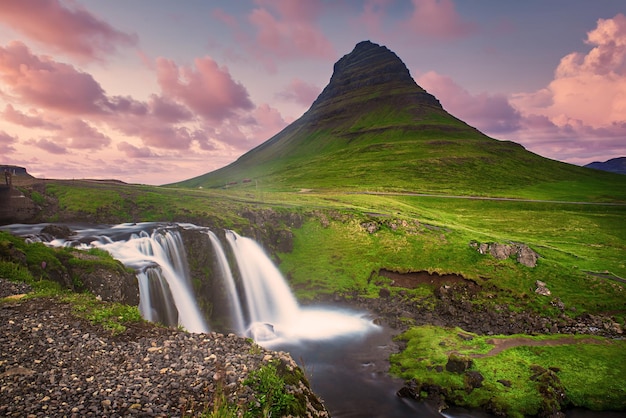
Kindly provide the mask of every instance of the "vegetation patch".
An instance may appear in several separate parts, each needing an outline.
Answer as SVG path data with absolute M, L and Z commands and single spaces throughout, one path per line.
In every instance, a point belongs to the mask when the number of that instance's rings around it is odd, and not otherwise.
M 391 372 L 409 381 L 418 397 L 429 397 L 424 388 L 434 385 L 443 389 L 445 401 L 451 404 L 473 408 L 484 408 L 493 412 L 518 417 L 559 411 L 568 407 L 580 407 L 595 410 L 626 410 L 626 364 L 623 360 L 626 341 L 594 337 L 557 335 L 529 337 L 511 336 L 488 337 L 468 333 L 458 328 L 450 329 L 431 326 L 422 326 L 413 328 L 397 337 L 407 345 L 402 352 L 391 356 Z M 507 345 L 505 349 L 493 351 L 499 344 Z

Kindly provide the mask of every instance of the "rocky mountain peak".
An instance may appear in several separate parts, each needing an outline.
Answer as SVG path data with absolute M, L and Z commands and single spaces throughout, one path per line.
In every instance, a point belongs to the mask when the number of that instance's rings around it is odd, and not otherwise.
M 386 47 L 374 43 L 370 41 L 362 41 L 357 44 L 351 52 L 345 55 L 335 63 L 330 81 L 312 105 L 311 110 L 315 112 L 324 111 L 325 108 L 332 107 L 336 109 L 341 103 L 352 106 L 357 102 L 367 101 L 373 98 L 393 102 L 399 105 L 415 104 L 419 103 L 441 108 L 440 104 L 436 98 L 417 85 L 403 61 L 393 52 Z

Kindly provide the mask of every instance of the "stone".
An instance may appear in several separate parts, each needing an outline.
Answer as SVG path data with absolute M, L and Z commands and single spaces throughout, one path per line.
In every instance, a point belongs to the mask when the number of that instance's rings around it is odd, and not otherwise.
M 473 363 L 472 359 L 466 356 L 460 355 L 453 353 L 449 355 L 448 360 L 446 364 L 445 369 L 450 372 L 459 374 L 463 373 L 471 367 Z
M 467 371 L 464 378 L 466 386 L 470 391 L 476 388 L 478 388 L 482 387 L 482 383 L 484 379 L 483 375 L 480 372 L 476 371 Z

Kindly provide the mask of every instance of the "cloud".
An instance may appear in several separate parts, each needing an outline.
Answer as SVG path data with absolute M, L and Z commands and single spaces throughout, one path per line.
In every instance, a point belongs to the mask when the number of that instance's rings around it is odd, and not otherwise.
M 106 147 L 111 143 L 111 139 L 107 136 L 103 134 L 93 127 L 80 119 L 74 119 L 64 124 L 63 131 L 59 137 L 66 138 L 69 140 L 68 148 L 88 150 L 97 150 Z
M 287 126 L 287 122 L 283 118 L 279 111 L 269 105 L 264 103 L 256 108 L 252 115 L 256 123 L 253 130 L 252 137 L 252 144 L 257 145 L 267 140 Z
M 542 154 L 576 163 L 586 163 L 592 159 L 605 159 L 626 155 L 626 67 L 626 16 L 619 14 L 610 19 L 598 19 L 596 28 L 587 33 L 586 44 L 593 46 L 587 53 L 573 52 L 563 57 L 554 72 L 554 78 L 546 87 L 530 93 L 519 93 L 511 96 L 510 103 L 522 114 L 522 128 L 513 136 Z M 576 157 L 577 153 L 586 157 Z
M 626 122 L 626 16 L 619 14 L 611 19 L 598 19 L 596 28 L 588 33 L 586 43 L 594 47 L 587 53 L 574 52 L 563 57 L 555 71 L 555 77 L 546 88 L 532 93 L 521 93 L 513 96 L 512 101 L 524 114 L 534 114 L 547 116 L 554 123 L 560 126 L 566 125 L 572 120 L 577 120 L 592 127 L 609 126 L 616 122 Z
M 13 146 L 17 141 L 17 139 L 3 131 L 0 131 L 0 151 L 4 154 L 8 154 L 14 152 L 15 152 L 15 148 Z
M 259 0 L 255 2 L 262 7 L 253 10 L 248 17 L 249 22 L 257 28 L 256 43 L 265 53 L 269 53 L 278 58 L 287 58 L 311 56 L 319 58 L 333 59 L 336 55 L 333 46 L 320 29 L 314 23 L 324 10 L 324 2 L 317 0 L 302 1 L 294 0 L 281 0 L 277 1 Z
M 78 4 L 71 2 L 74 7 L 69 8 L 58 0 L 21 0 L 3 2 L 0 12 L 0 20 L 40 44 L 53 47 L 56 52 L 62 52 L 84 61 L 99 60 L 116 51 L 118 47 L 133 46 L 137 44 L 137 36 L 119 31 Z
M 23 103 L 72 114 L 99 113 L 110 105 L 101 86 L 95 81 L 91 75 L 77 70 L 73 66 L 55 61 L 48 57 L 39 57 L 31 53 L 27 46 L 18 41 L 12 41 L 5 47 L 0 47 L 0 79 L 16 99 Z
M 521 115 L 508 101 L 507 97 L 502 95 L 492 95 L 485 93 L 473 95 L 461 87 L 449 77 L 431 71 L 417 77 L 416 82 L 439 99 L 442 104 L 450 113 L 482 131 L 489 134 L 502 134 L 517 131 L 521 126 Z
M 478 27 L 473 23 L 464 21 L 455 9 L 454 1 L 450 0 L 412 0 L 413 10 L 411 14 L 402 26 L 411 33 L 418 36 L 425 36 L 430 38 L 451 39 L 462 38 L 476 31 Z
M 30 128 L 40 128 L 50 130 L 57 130 L 62 128 L 58 125 L 47 121 L 40 115 L 36 114 L 33 116 L 28 115 L 17 110 L 11 105 L 7 104 L 4 111 L 0 115 L 6 120 L 15 124 Z
M 157 80 L 164 94 L 183 103 L 196 113 L 209 120 L 220 122 L 241 110 L 250 110 L 254 108 L 247 91 L 243 85 L 234 81 L 226 67 L 220 67 L 211 57 L 195 58 L 194 67 L 180 67 L 170 59 L 157 58 Z
M 148 107 L 151 114 L 159 120 L 171 123 L 179 123 L 192 120 L 193 116 L 192 112 L 186 107 L 175 102 L 167 97 L 152 94 L 148 102 Z
M 293 78 L 285 89 L 277 94 L 277 97 L 292 101 L 306 107 L 309 107 L 321 92 L 321 88 L 297 78 Z
M 132 158 L 151 158 L 158 157 L 158 155 L 154 153 L 147 147 L 137 147 L 125 141 L 123 141 L 117 144 L 117 149 L 122 152 L 124 152 L 127 157 Z
M 269 72 L 277 72 L 277 61 L 293 60 L 307 58 L 331 60 L 335 59 L 337 55 L 331 42 L 318 26 L 318 21 L 322 15 L 332 9 L 337 9 L 334 4 L 320 0 L 254 0 L 256 6 L 242 19 L 217 8 L 212 11 L 212 17 L 223 24 L 229 30 L 233 32 L 233 36 L 247 53 L 247 57 L 253 57 L 255 63 L 261 63 Z M 239 61 L 249 58 L 239 55 L 238 51 L 229 50 L 225 53 L 234 60 Z
M 358 10 L 353 10 L 352 15 L 349 19 L 353 31 L 358 32 L 364 31 L 371 37 L 380 41 L 397 44 L 401 43 L 408 44 L 413 48 L 417 42 L 449 41 L 467 37 L 479 31 L 479 25 L 465 19 L 456 11 L 454 0 L 413 0 L 402 4 L 403 14 L 398 14 L 398 4 L 392 0 L 366 0 Z
M 69 153 L 66 147 L 58 144 L 57 142 L 44 138 L 39 139 L 31 139 L 25 142 L 26 144 L 34 146 L 40 149 L 50 153 L 59 155 Z

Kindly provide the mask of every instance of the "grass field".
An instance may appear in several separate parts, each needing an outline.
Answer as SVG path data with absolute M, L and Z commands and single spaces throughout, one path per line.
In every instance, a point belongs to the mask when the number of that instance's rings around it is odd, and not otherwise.
M 514 200 L 425 196 L 408 193 L 373 194 L 348 190 L 306 190 L 276 191 L 259 183 L 234 186 L 227 189 L 192 189 L 112 184 L 97 182 L 48 182 L 42 196 L 57 199 L 60 210 L 48 220 L 91 219 L 96 222 L 182 221 L 242 231 L 252 225 L 241 213 L 262 210 L 297 213 L 304 219 L 301 227 L 293 229 L 293 251 L 279 254 L 279 266 L 300 300 L 313 299 L 321 295 L 354 294 L 376 299 L 384 286 L 393 294 L 402 290 L 383 280 L 371 280 L 382 269 L 403 273 L 421 271 L 459 274 L 486 289 L 471 302 L 488 306 L 498 303 L 512 310 L 530 310 L 549 317 L 560 314 L 550 303 L 556 297 L 566 306 L 564 313 L 572 317 L 584 314 L 602 315 L 624 325 L 626 317 L 626 285 L 620 279 L 626 278 L 626 206 L 621 195 L 612 195 L 604 189 L 570 191 L 567 183 L 553 183 L 553 193 L 531 193 L 532 188 L 523 189 Z M 468 394 L 464 377 L 453 373 L 435 373 L 433 367 L 442 365 L 452 349 L 466 355 L 484 354 L 492 348 L 487 337 L 474 335 L 471 344 L 456 340 L 459 330 L 431 327 L 410 328 L 401 338 L 407 342 L 406 350 L 394 357 L 392 371 L 402 377 L 433 381 L 446 386 L 455 393 L 452 401 L 467 406 L 489 405 L 513 415 L 531 414 L 543 408 L 540 383 L 529 380 L 539 369 L 557 368 L 558 383 L 566 393 L 570 404 L 596 409 L 624 408 L 624 342 L 600 339 L 592 344 L 586 342 L 547 347 L 517 346 L 492 356 L 474 358 L 472 368 L 485 376 L 483 387 Z M 540 255 L 536 267 L 525 267 L 512 258 L 501 260 L 477 252 L 472 243 L 524 243 Z M 424 286 L 404 291 L 406 296 L 424 300 L 431 298 L 434 289 Z M 552 292 L 551 299 L 538 295 L 534 291 L 536 280 L 544 281 Z M 14 266 L 4 266 L 19 275 L 25 273 Z M 497 380 L 512 380 L 512 387 L 504 386 Z M 540 377 L 556 384 L 553 375 Z M 563 338 L 556 334 L 542 338 Z M 450 190 L 457 197 L 460 190 Z

